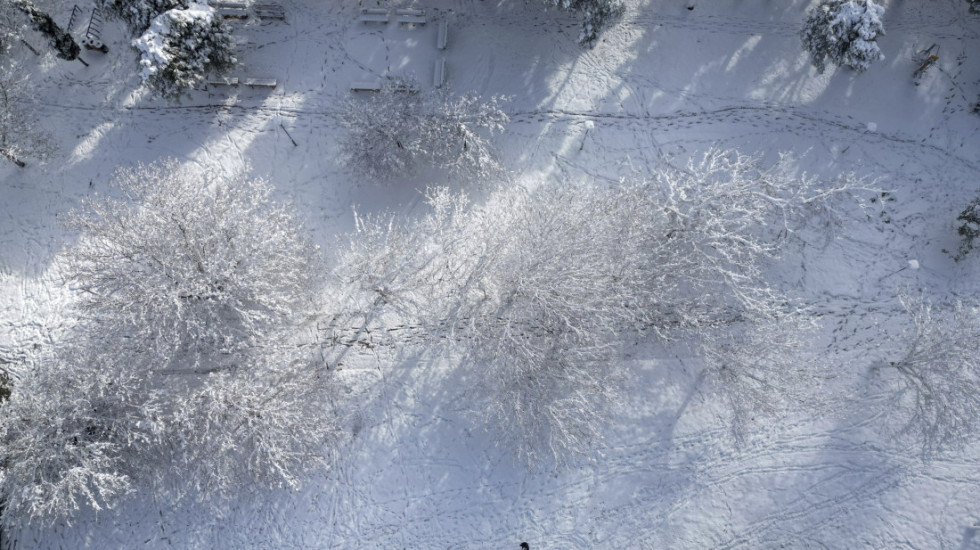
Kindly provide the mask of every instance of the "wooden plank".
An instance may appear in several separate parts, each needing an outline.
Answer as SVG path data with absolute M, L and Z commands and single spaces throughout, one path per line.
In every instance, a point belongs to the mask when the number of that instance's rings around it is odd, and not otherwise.
M 285 10 L 281 5 L 275 4 L 256 4 L 252 6 L 258 18 L 275 19 L 285 19 Z
M 244 86 L 255 87 L 262 87 L 273 88 L 277 86 L 277 80 L 268 78 L 248 78 L 243 81 Z
M 444 19 L 439 22 L 437 41 L 437 48 L 440 50 L 445 50 L 447 46 L 448 34 L 448 21 Z
M 223 78 L 217 78 L 209 79 L 207 83 L 210 86 L 238 86 L 239 82 L 238 77 L 227 77 Z
M 248 18 L 248 11 L 243 8 L 217 8 L 217 13 L 222 17 L 226 19 L 244 19 Z
M 398 23 L 405 24 L 413 24 L 424 25 L 426 22 L 426 17 L 423 15 L 419 16 L 413 15 L 398 15 L 396 19 Z
M 396 15 L 403 16 L 425 16 L 425 10 L 421 9 L 401 8 L 396 10 Z
M 213 0 L 210 3 L 211 6 L 217 9 L 223 8 L 238 9 L 247 9 L 248 5 L 244 2 L 231 1 L 227 0 Z
M 444 83 L 445 77 L 445 73 L 446 61 L 444 57 L 443 57 L 436 60 L 434 70 L 433 82 L 433 86 L 437 88 L 441 88 Z
M 386 14 L 363 14 L 359 17 L 359 21 L 363 23 L 387 23 L 390 17 Z
M 368 91 L 377 92 L 381 90 L 381 84 L 380 80 L 376 80 L 372 81 L 363 81 L 355 82 L 351 84 L 350 89 L 353 92 L 364 91 Z
M 387 17 L 388 12 L 387 8 L 361 8 L 361 15 L 386 15 Z

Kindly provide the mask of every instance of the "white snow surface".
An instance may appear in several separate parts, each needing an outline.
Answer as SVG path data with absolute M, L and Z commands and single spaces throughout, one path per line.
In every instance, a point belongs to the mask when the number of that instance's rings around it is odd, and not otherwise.
M 436 174 L 383 184 L 356 180 L 338 161 L 338 109 L 352 82 L 384 74 L 411 75 L 428 84 L 436 56 L 445 54 L 450 91 L 510 95 L 511 124 L 495 141 L 515 182 L 617 181 L 716 147 L 754 153 L 771 162 L 782 152 L 795 153 L 799 169 L 825 179 L 851 171 L 886 191 L 860 219 L 848 220 L 834 238 L 792 249 L 775 278 L 813 308 L 821 327 L 814 349 L 834 374 L 820 390 L 841 397 L 833 409 L 802 410 L 778 421 L 759 421 L 744 444 L 733 442 L 723 408 L 702 387 L 698 359 L 683 347 L 640 342 L 623 352 L 636 377 L 594 460 L 560 472 L 528 471 L 468 420 L 469 380 L 441 358 L 408 349 L 392 363 L 344 355 L 341 370 L 359 417 L 351 443 L 338 451 L 333 468 L 297 492 L 248 490 L 220 507 L 189 503 L 172 508 L 164 495 L 137 494 L 109 512 L 80 514 L 73 522 L 6 533 L 21 548 L 515 548 L 526 539 L 533 549 L 586 548 L 980 548 L 980 445 L 975 443 L 924 461 L 913 445 L 879 431 L 889 397 L 864 384 L 870 363 L 896 343 L 899 293 L 915 288 L 937 302 L 977 298 L 976 257 L 954 262 L 956 215 L 977 195 L 980 172 L 980 117 L 970 112 L 980 91 L 980 20 L 963 1 L 887 2 L 879 45 L 888 58 L 860 75 L 838 68 L 816 75 L 796 35 L 809 0 L 629 0 L 626 12 L 589 50 L 577 45 L 578 20 L 534 2 L 462 0 L 417 1 L 430 18 L 448 18 L 451 38 L 444 54 L 435 48 L 437 27 L 359 24 L 357 2 L 281 0 L 287 20 L 234 23 L 241 76 L 277 78 L 274 90 L 235 88 L 196 91 L 178 106 L 146 98 L 138 89 L 135 55 L 119 22 L 106 22 L 107 55 L 83 52 L 91 67 L 61 62 L 35 65 L 35 106 L 61 150 L 50 161 L 23 169 L 0 163 L 0 357 L 24 356 L 56 339 L 69 292 L 59 281 L 54 255 L 71 239 L 58 225 L 57 216 L 106 186 L 115 168 L 170 157 L 192 166 L 244 167 L 276 185 L 278 199 L 292 200 L 318 243 L 328 250 L 353 226 L 352 206 L 363 212 L 391 209 L 411 215 L 421 209 L 421 190 L 430 183 L 467 187 Z M 939 43 L 941 58 L 917 87 L 912 84 L 913 52 Z

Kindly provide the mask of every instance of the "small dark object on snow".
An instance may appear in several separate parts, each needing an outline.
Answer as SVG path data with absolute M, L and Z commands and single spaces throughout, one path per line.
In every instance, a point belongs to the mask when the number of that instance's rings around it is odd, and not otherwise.
M 528 543 L 526 542 L 522 542 L 520 545 L 521 550 L 529 550 L 530 548 Z

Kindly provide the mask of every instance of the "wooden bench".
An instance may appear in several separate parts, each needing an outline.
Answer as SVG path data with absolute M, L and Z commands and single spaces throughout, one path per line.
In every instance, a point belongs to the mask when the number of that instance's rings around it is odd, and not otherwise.
M 440 21 L 438 28 L 437 41 L 437 48 L 440 50 L 445 50 L 447 46 L 448 34 L 448 20 L 444 19 Z
M 387 24 L 389 19 L 387 12 L 382 14 L 363 14 L 359 16 L 359 21 L 363 23 L 378 23 Z
M 246 78 L 242 83 L 246 86 L 254 88 L 275 88 L 278 83 L 276 79 L 268 78 Z
M 221 8 L 216 8 L 216 13 L 225 19 L 247 19 L 249 15 L 247 9 L 243 8 L 219 7 Z
M 208 86 L 212 86 L 219 87 L 226 86 L 231 87 L 239 85 L 239 77 L 220 77 L 218 78 L 212 78 L 207 81 Z
M 369 91 L 374 92 L 378 92 L 382 89 L 380 78 L 372 81 L 360 81 L 352 83 L 350 87 L 351 92 Z
M 445 80 L 446 64 L 445 57 L 441 57 L 435 61 L 434 73 L 433 78 L 433 86 L 437 88 L 441 88 Z
M 425 11 L 421 9 L 402 8 L 395 11 L 397 23 L 425 25 L 426 21 Z
M 217 9 L 225 8 L 234 9 L 240 9 L 244 10 L 248 8 L 248 5 L 244 2 L 233 1 L 227 0 L 212 0 L 210 3 L 211 6 Z
M 285 10 L 280 4 L 254 4 L 253 8 L 257 17 L 264 19 L 270 19 L 285 20 Z
M 408 15 L 399 15 L 396 19 L 397 23 L 403 24 L 424 25 L 427 21 L 424 15 L 420 16 Z

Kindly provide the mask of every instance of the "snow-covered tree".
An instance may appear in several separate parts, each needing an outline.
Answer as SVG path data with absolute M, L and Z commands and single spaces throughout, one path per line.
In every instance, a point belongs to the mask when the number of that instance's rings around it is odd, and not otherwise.
M 898 398 L 889 401 L 889 413 L 884 417 L 890 420 L 898 419 L 902 424 L 901 432 L 920 443 L 926 455 L 954 447 L 967 440 L 975 438 L 980 421 L 980 359 L 976 351 L 976 344 L 980 339 L 980 312 L 959 302 L 943 308 L 920 297 L 903 296 L 902 301 L 909 316 L 910 324 L 899 340 L 902 344 L 901 355 L 875 363 L 873 369 L 889 387 L 897 391 Z
M 373 178 L 388 179 L 398 175 L 410 174 L 423 165 L 442 168 L 454 175 L 486 178 L 500 169 L 487 136 L 502 131 L 509 119 L 500 107 L 501 98 L 494 97 L 485 102 L 470 93 L 457 98 L 438 91 L 419 91 L 415 83 L 398 79 L 385 79 L 381 91 L 367 98 L 354 97 L 348 102 L 342 114 L 342 121 L 348 132 L 341 144 L 344 160 L 355 171 Z
M 797 411 L 804 405 L 813 410 L 821 401 L 814 397 L 816 384 L 821 378 L 819 366 L 810 353 L 809 345 L 815 328 L 813 322 L 802 312 L 790 312 L 776 315 L 771 319 L 746 322 L 736 320 L 711 328 L 699 330 L 699 348 L 704 360 L 703 383 L 709 394 L 718 396 L 723 400 L 730 415 L 730 429 L 737 441 L 741 441 L 752 432 L 752 428 L 791 411 Z
M 604 26 L 614 17 L 622 13 L 624 6 L 621 0 L 544 0 L 549 4 L 573 11 L 580 12 L 583 17 L 581 33 L 578 40 L 583 43 L 593 43 Z
M 432 214 L 400 227 L 392 220 L 361 220 L 360 229 L 344 259 L 343 280 L 362 289 L 365 302 L 357 307 L 363 310 L 383 302 L 423 326 L 429 341 L 439 344 L 444 336 L 479 380 L 473 395 L 484 424 L 508 447 L 531 466 L 549 462 L 561 464 L 585 452 L 599 439 L 606 411 L 616 393 L 619 364 L 610 360 L 618 329 L 635 328 L 640 309 L 628 307 L 633 287 L 642 284 L 645 255 L 634 224 L 645 223 L 629 193 L 555 188 L 534 192 L 518 188 L 500 191 L 483 207 L 470 206 L 465 198 L 442 189 L 429 193 Z
M 838 66 L 847 66 L 859 72 L 866 70 L 872 62 L 884 58 L 876 41 L 878 37 L 885 34 L 881 19 L 885 9 L 871 0 L 822 0 L 820 4 L 810 10 L 801 32 L 801 37 L 804 48 L 810 54 L 811 62 L 821 74 L 824 70 L 827 57 Z
M 149 28 L 152 22 L 157 16 L 174 9 L 187 9 L 193 0 L 107 0 L 105 6 L 110 13 L 124 20 L 129 26 L 134 35 L 140 35 Z
M 7 54 L 13 42 L 19 38 L 23 32 L 26 22 L 21 11 L 15 8 L 13 4 L 9 2 L 2 2 L 0 5 L 0 58 Z
M 980 197 L 970 202 L 967 206 L 958 216 L 955 223 L 957 231 L 961 238 L 961 241 L 958 252 L 954 257 L 958 261 L 966 257 L 967 254 L 974 249 L 980 236 Z
M 261 180 L 249 180 L 241 174 L 226 178 L 210 168 L 193 176 L 170 160 L 118 172 L 114 184 L 124 196 L 119 198 L 97 196 L 84 202 L 82 208 L 65 215 L 65 225 L 79 233 L 79 240 L 64 252 L 67 282 L 80 291 L 78 308 L 88 318 L 93 318 L 157 352 L 165 363 L 157 369 L 195 367 L 203 371 L 220 369 L 215 358 L 260 344 L 286 320 L 312 305 L 316 286 L 317 248 L 306 240 L 289 206 L 270 201 L 272 186 Z
M 159 405 L 164 412 L 166 440 L 176 442 L 166 461 L 183 474 L 181 479 L 193 481 L 184 484 L 196 500 L 214 500 L 247 486 L 299 488 L 309 472 L 327 468 L 329 455 L 343 436 L 335 409 L 334 396 L 339 388 L 325 367 L 290 334 L 282 332 L 273 339 L 232 368 L 201 376 L 185 373 L 166 375 L 156 382 L 189 389 L 175 398 L 172 391 L 160 392 L 172 400 Z M 156 470 L 156 478 L 165 484 L 171 470 Z
M 185 9 L 172 9 L 157 16 L 152 20 L 149 27 L 133 44 L 140 55 L 140 75 L 143 83 L 157 95 L 176 102 L 187 90 L 203 83 L 208 74 L 220 74 L 232 68 L 236 62 L 233 50 L 231 37 L 214 8 L 194 1 Z
M 783 237 L 803 228 L 811 218 L 824 214 L 836 188 L 819 187 L 807 178 L 793 178 L 781 166 L 763 169 L 755 159 L 732 153 L 713 152 L 684 169 L 661 168 L 652 180 L 603 188 L 543 185 L 532 191 L 521 188 L 501 189 L 478 207 L 444 190 L 429 193 L 430 214 L 415 222 L 387 218 L 362 220 L 337 273 L 362 298 L 352 306 L 359 312 L 381 307 L 399 317 L 398 323 L 419 326 L 430 343 L 447 343 L 478 380 L 475 400 L 480 417 L 501 442 L 530 464 L 561 463 L 587 453 L 598 438 L 623 370 L 615 352 L 626 334 L 644 329 L 663 337 L 694 336 L 704 340 L 710 372 L 735 369 L 735 375 L 719 374 L 723 392 L 752 388 L 754 397 L 766 398 L 765 389 L 752 386 L 751 378 L 782 367 L 800 348 L 788 330 L 784 337 L 763 327 L 779 326 L 795 312 L 790 297 L 767 284 L 767 268 L 778 255 Z M 733 334 L 756 328 L 761 338 L 735 339 Z
M 27 158 L 44 159 L 49 155 L 52 149 L 51 143 L 43 132 L 26 99 L 28 79 L 15 63 L 0 56 L 0 155 L 20 167 L 25 167 Z
M 131 490 L 175 489 L 171 473 L 179 470 L 183 487 L 175 496 L 210 499 L 249 484 L 296 487 L 308 469 L 325 465 L 327 452 L 341 434 L 332 403 L 333 380 L 324 364 L 299 337 L 298 328 L 313 304 L 318 276 L 316 248 L 300 236 L 301 228 L 287 207 L 270 202 L 270 185 L 238 176 L 224 180 L 211 170 L 196 178 L 167 162 L 121 172 L 115 182 L 122 197 L 88 199 L 81 210 L 67 216 L 68 226 L 79 231 L 79 240 L 65 251 L 62 267 L 68 282 L 77 293 L 75 324 L 62 342 L 28 367 L 17 369 L 10 399 L 0 404 L 0 463 L 7 466 L 2 492 L 4 523 L 53 520 L 69 516 L 81 507 L 105 508 Z
M 67 345 L 58 353 L 46 352 L 35 364 L 21 365 L 9 398 L 0 405 L 0 461 L 3 465 L 4 483 L 0 485 L 0 500 L 3 504 L 1 525 L 10 526 L 25 522 L 50 522 L 70 516 L 84 506 L 101 509 L 112 505 L 116 499 L 132 490 L 137 465 L 131 458 L 142 452 L 151 453 L 158 441 L 151 410 L 146 407 L 148 395 L 138 373 L 128 368 L 120 356 Z

